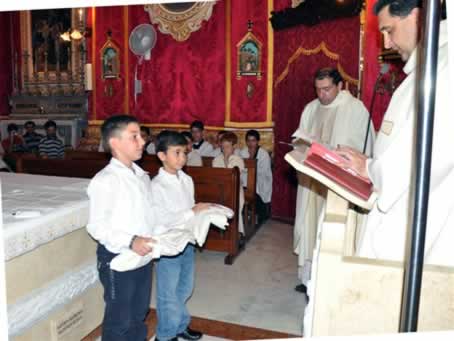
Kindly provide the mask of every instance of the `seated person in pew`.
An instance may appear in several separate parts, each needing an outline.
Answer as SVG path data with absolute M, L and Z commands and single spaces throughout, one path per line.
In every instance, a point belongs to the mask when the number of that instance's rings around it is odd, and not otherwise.
M 216 138 L 215 147 L 212 154 L 213 157 L 216 157 L 222 153 L 221 148 L 221 140 L 222 136 L 228 131 L 222 130 L 220 131 L 218 131 Z M 236 155 L 240 155 L 240 150 L 239 148 L 235 148 L 234 154 Z
M 1 143 L 3 148 L 6 153 L 25 152 L 26 148 L 25 143 L 22 136 L 18 134 L 18 126 L 14 123 L 10 123 L 7 127 L 8 137 L 4 138 Z
M 191 318 L 187 309 L 186 303 L 192 294 L 194 286 L 194 248 L 193 244 L 188 244 L 181 254 L 170 257 L 163 256 L 156 261 L 157 308 L 156 306 L 157 315 L 156 340 L 177 340 L 181 338 L 187 340 L 199 340 L 203 334 L 189 328 Z M 157 155 L 163 164 L 158 173 L 153 179 L 151 185 L 152 204 L 160 209 L 161 214 L 176 217 L 183 223 L 193 216 L 191 208 L 197 212 L 208 208 L 211 204 L 201 203 L 194 206 L 194 184 L 192 178 L 185 173 L 182 169 L 186 163 L 186 151 L 188 142 L 182 134 L 175 131 L 163 130 L 157 137 Z M 171 224 L 163 226 L 154 226 L 152 235 L 159 235 L 172 228 Z
M 212 167 L 221 168 L 230 168 L 237 167 L 239 168 L 241 181 L 240 186 L 240 198 L 239 209 L 240 215 L 238 221 L 239 232 L 244 235 L 244 227 L 242 211 L 244 206 L 244 192 L 243 187 L 246 187 L 247 183 L 247 174 L 244 162 L 242 158 L 234 153 L 236 144 L 237 144 L 238 140 L 237 136 L 232 132 L 227 132 L 222 135 L 221 142 L 221 147 L 222 153 L 213 159 Z
M 64 147 L 63 143 L 57 136 L 57 126 L 55 122 L 49 119 L 44 126 L 46 133 L 46 137 L 42 138 L 39 144 L 39 154 L 42 158 L 55 159 L 62 159 L 64 156 Z
M 240 150 L 240 156 L 245 159 L 257 159 L 256 203 L 258 219 L 258 223 L 259 225 L 268 219 L 269 215 L 272 191 L 272 182 L 271 159 L 269 153 L 259 145 L 260 139 L 260 133 L 256 130 L 248 130 L 245 138 L 247 146 Z
M 155 145 L 153 142 L 151 133 L 151 129 L 147 127 L 143 126 L 141 126 L 140 129 L 141 136 L 142 138 L 145 142 L 144 148 L 144 152 L 145 152 L 150 155 L 155 155 L 156 153 L 155 149 Z
M 187 142 L 187 150 L 186 148 L 187 156 L 187 160 L 186 165 L 189 166 L 203 166 L 203 163 L 202 158 L 199 153 L 193 150 L 193 143 L 192 134 L 188 131 L 183 131 L 181 134 L 184 136 Z
M 24 125 L 25 133 L 23 136 L 24 141 L 27 152 L 32 152 L 30 153 L 38 154 L 39 150 L 39 144 L 41 140 L 44 136 L 40 134 L 35 131 L 36 126 L 35 122 L 31 121 L 27 121 Z
M 190 128 L 193 140 L 194 141 L 193 145 L 193 149 L 197 151 L 202 157 L 207 156 L 212 156 L 213 151 L 213 147 L 209 142 L 204 140 L 204 125 L 202 121 L 197 120 L 192 122 Z

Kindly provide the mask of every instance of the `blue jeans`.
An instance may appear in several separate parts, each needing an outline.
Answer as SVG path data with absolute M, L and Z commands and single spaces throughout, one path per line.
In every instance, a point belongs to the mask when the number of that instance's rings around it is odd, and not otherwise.
M 112 253 L 99 243 L 97 251 L 99 277 L 104 289 L 105 309 L 102 330 L 102 341 L 142 341 L 146 340 L 147 332 L 147 328 L 144 322 L 150 305 L 151 291 L 152 267 L 150 263 L 138 269 L 124 272 L 118 272 L 110 269 L 110 260 L 117 255 Z
M 190 316 L 186 306 L 186 302 L 192 294 L 194 285 L 194 246 L 188 245 L 182 253 L 173 257 L 162 257 L 155 263 L 157 292 L 157 324 L 156 335 L 159 340 L 169 340 L 185 330 L 188 326 L 190 322 Z

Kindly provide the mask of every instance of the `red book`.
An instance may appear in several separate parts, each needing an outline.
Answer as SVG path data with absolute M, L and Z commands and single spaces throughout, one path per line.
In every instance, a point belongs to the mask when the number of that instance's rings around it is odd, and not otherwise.
M 317 143 L 312 143 L 311 147 L 304 162 L 305 165 L 312 168 L 359 197 L 367 201 L 371 195 L 373 190 L 372 182 L 356 173 L 351 169 L 339 167 L 338 163 L 343 159 L 338 154 Z

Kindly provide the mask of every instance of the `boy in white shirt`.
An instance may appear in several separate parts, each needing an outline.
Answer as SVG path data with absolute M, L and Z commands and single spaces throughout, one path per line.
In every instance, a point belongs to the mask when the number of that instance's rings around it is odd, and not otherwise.
M 180 133 L 185 137 L 185 138 L 187 142 L 187 151 L 186 149 L 187 155 L 187 160 L 186 165 L 191 167 L 196 166 L 203 166 L 203 162 L 202 158 L 198 152 L 193 150 L 193 143 L 192 134 L 188 131 L 184 131 Z
M 202 121 L 197 120 L 192 122 L 190 128 L 194 143 L 193 144 L 193 149 L 200 153 L 202 157 L 206 156 L 208 157 L 212 156 L 213 152 L 213 147 L 208 141 L 204 140 L 204 125 Z
M 257 159 L 256 201 L 258 220 L 258 224 L 260 225 L 267 220 L 269 216 L 272 191 L 272 180 L 271 159 L 269 153 L 259 145 L 260 139 L 260 133 L 256 130 L 248 130 L 245 137 L 246 143 L 246 147 L 241 149 L 240 156 L 245 159 Z
M 156 261 L 157 309 L 157 317 L 156 340 L 168 340 L 177 341 L 179 337 L 188 340 L 197 340 L 203 337 L 201 333 L 189 328 L 190 316 L 186 306 L 186 302 L 192 294 L 194 283 L 194 245 L 188 244 L 184 251 L 175 257 L 162 257 Z M 164 130 L 157 136 L 156 149 L 158 158 L 162 161 L 163 165 L 158 174 L 152 181 L 151 189 L 153 204 L 159 207 L 162 215 L 181 216 L 189 209 L 194 206 L 194 185 L 191 177 L 182 171 L 186 161 L 186 149 L 187 141 L 183 135 L 175 131 Z M 153 235 L 158 235 L 172 228 L 179 228 L 175 225 L 169 224 L 157 227 L 153 230 Z M 198 211 L 208 208 L 210 204 L 198 204 Z
M 89 184 L 87 191 L 90 201 L 90 211 L 87 229 L 90 235 L 98 242 L 97 253 L 99 277 L 104 289 L 105 310 L 103 324 L 102 341 L 141 341 L 147 338 L 147 329 L 144 321 L 149 308 L 151 292 L 151 263 L 134 270 L 122 272 L 113 271 L 110 267 L 110 261 L 125 249 L 129 248 L 138 254 L 143 256 L 152 251 L 151 227 L 162 224 L 180 224 L 194 215 L 195 209 L 189 208 L 178 216 L 162 216 L 156 207 L 152 206 L 151 195 L 151 182 L 148 174 L 133 162 L 141 158 L 145 141 L 141 138 L 139 125 L 135 117 L 124 115 L 110 117 L 104 122 L 101 129 L 104 150 L 113 154 L 109 164 L 96 175 Z

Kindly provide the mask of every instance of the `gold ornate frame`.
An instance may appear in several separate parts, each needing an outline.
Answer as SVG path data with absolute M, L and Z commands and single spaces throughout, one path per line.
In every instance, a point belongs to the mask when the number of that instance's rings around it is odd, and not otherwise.
M 255 36 L 250 30 L 240 41 L 236 46 L 237 48 L 237 79 L 241 79 L 242 76 L 256 76 L 260 81 L 262 74 L 261 68 L 262 50 L 262 44 Z M 247 56 L 245 50 L 249 45 L 254 47 L 257 51 L 255 56 L 251 55 Z M 248 60 L 252 60 L 252 63 L 248 61 Z
M 188 3 L 182 3 L 180 9 L 176 5 L 154 4 L 145 5 L 144 10 L 148 12 L 151 24 L 157 24 L 161 32 L 165 34 L 169 34 L 177 41 L 184 41 L 188 39 L 192 32 L 199 30 L 204 20 L 206 21 L 210 19 L 215 2 L 192 2 Z
M 118 79 L 120 74 L 120 50 L 116 44 L 112 40 L 109 35 L 107 40 L 100 50 L 100 59 L 101 73 L 103 79 Z M 114 55 L 111 55 L 113 51 Z
M 71 54 L 69 66 L 69 70 L 62 70 L 59 72 L 51 70 L 46 71 L 42 70 L 37 70 L 34 66 L 32 57 L 34 52 L 32 46 L 32 26 L 31 19 L 32 15 L 31 11 L 20 11 L 20 17 L 22 56 L 22 70 L 20 75 L 22 86 L 31 81 L 37 86 L 40 84 L 46 84 L 50 82 L 58 82 L 62 87 L 79 79 L 84 76 L 81 74 L 85 60 L 85 47 L 83 38 L 79 41 L 71 40 Z M 78 9 L 71 9 L 71 27 L 83 31 L 85 30 L 86 21 L 86 10 L 82 8 Z

